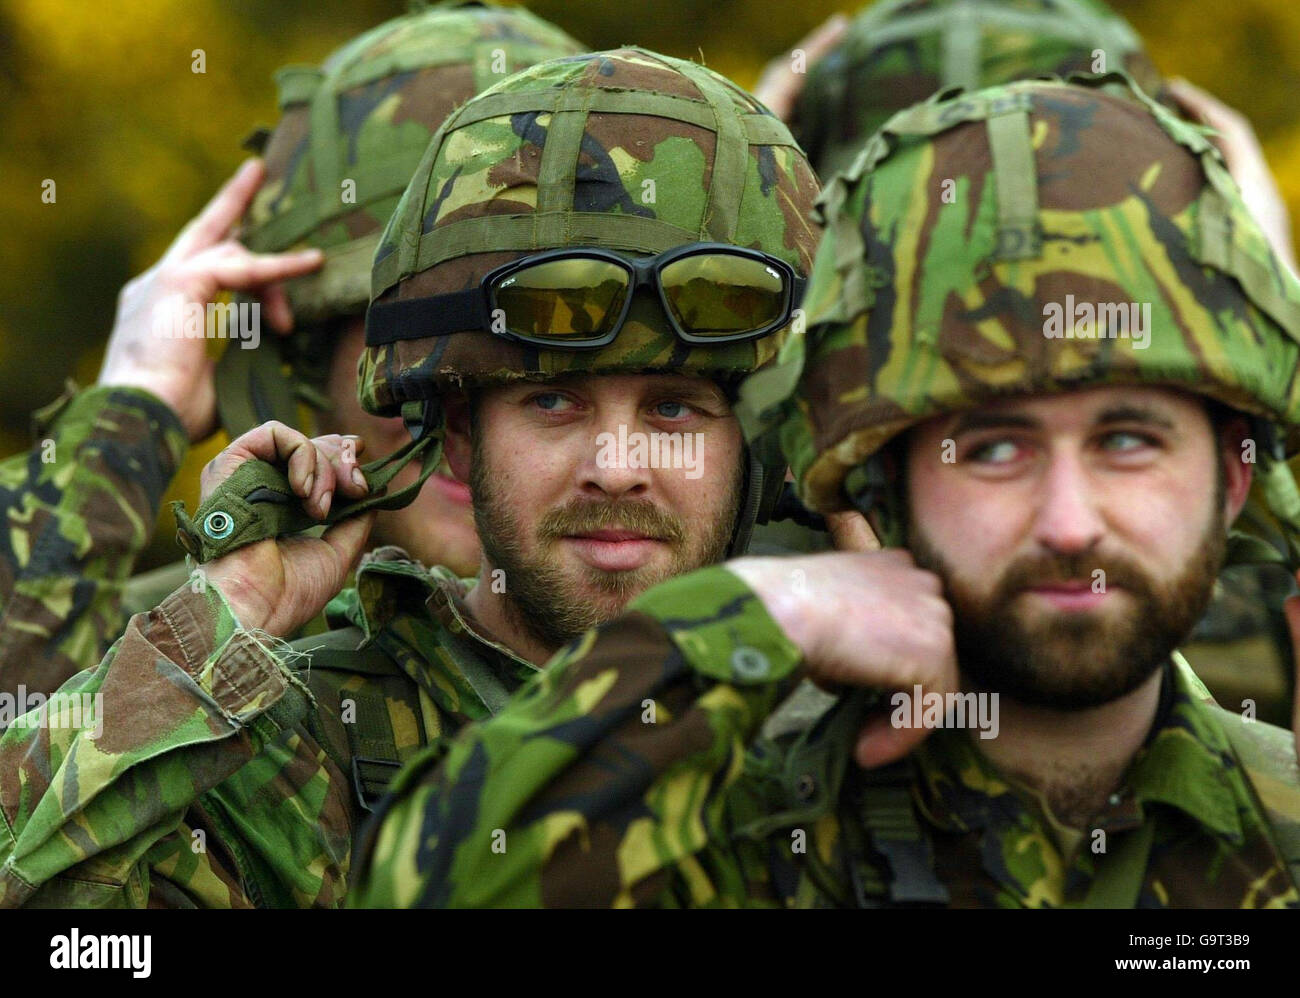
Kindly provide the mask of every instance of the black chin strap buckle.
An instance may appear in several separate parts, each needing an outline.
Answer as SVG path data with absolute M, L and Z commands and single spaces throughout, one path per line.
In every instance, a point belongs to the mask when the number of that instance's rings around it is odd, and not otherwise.
M 771 518 L 773 520 L 788 520 L 806 528 L 822 532 L 828 532 L 827 522 L 823 516 L 808 509 L 802 502 L 793 483 L 783 481 L 781 492 L 777 499 Z
M 440 405 L 436 399 L 408 401 L 402 405 L 401 414 L 405 425 L 413 441 L 418 441 L 428 434 L 434 429 L 441 417 Z

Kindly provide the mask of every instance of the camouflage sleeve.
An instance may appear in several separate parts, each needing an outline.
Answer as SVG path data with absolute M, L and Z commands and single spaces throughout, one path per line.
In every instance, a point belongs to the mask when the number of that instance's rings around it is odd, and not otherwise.
M 405 771 L 357 850 L 353 906 L 558 906 L 742 903 L 744 873 L 728 849 L 724 803 L 727 790 L 740 774 L 746 748 L 762 721 L 794 686 L 800 655 L 749 587 L 720 565 L 666 582 L 633 601 L 625 615 L 567 647 L 492 720 L 467 726 L 444 753 L 428 752 Z
M 175 413 L 159 399 L 139 389 L 92 388 L 74 395 L 71 383 L 67 394 L 36 414 L 37 441 L 30 452 L 0 462 L 0 509 L 4 509 L 4 529 L 0 531 L 0 693 L 51 693 L 74 674 L 97 664 L 126 623 L 121 607 L 123 586 L 156 521 L 163 494 L 187 452 L 188 440 Z
M 42 707 L 19 718 L 0 737 L 0 905 L 139 906 L 149 903 L 226 906 L 254 903 L 242 892 L 248 870 L 245 850 L 216 841 L 226 829 L 215 808 L 201 803 L 200 796 L 253 764 L 252 776 L 263 788 L 274 787 L 273 776 L 255 762 L 294 750 L 297 729 L 311 700 L 305 687 L 269 653 L 255 633 L 243 630 L 214 586 L 195 593 L 185 586 L 152 611 L 136 615 L 98 668 L 81 673 L 62 686 Z M 308 872 L 317 880 L 339 880 L 323 862 Z M 314 799 L 309 785 L 301 788 L 304 799 Z M 268 801 L 251 801 L 260 810 L 271 806 Z

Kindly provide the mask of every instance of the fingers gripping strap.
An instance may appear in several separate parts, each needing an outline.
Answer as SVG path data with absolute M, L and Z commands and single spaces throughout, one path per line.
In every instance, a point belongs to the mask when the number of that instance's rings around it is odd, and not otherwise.
M 177 543 L 201 564 L 258 541 L 295 533 L 323 524 L 329 525 L 371 509 L 390 510 L 409 506 L 441 459 L 441 436 L 433 434 L 409 443 L 386 458 L 361 466 L 372 493 L 359 501 L 334 503 L 324 521 L 307 514 L 282 470 L 256 458 L 243 463 L 201 504 L 192 519 L 181 501 L 171 503 L 178 524 Z M 415 458 L 420 457 L 420 475 L 414 483 L 391 494 L 384 494 L 390 480 Z

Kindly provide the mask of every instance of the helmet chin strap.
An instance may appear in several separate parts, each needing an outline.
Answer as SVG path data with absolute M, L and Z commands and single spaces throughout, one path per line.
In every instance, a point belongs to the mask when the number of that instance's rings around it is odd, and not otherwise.
M 443 439 L 438 402 L 411 402 L 403 406 L 403 414 L 413 439 L 389 456 L 360 466 L 371 491 L 364 499 L 334 503 L 323 521 L 307 513 L 282 469 L 262 460 L 251 459 L 240 465 L 199 507 L 192 519 L 181 500 L 171 503 L 178 524 L 177 541 L 185 551 L 202 564 L 257 541 L 294 533 L 324 524 L 328 525 L 371 509 L 394 511 L 410 504 L 441 461 Z M 389 494 L 388 485 L 402 469 L 418 459 L 419 475 L 414 482 Z
M 745 485 L 743 489 L 736 522 L 726 555 L 728 559 L 743 556 L 746 552 L 756 525 L 768 523 L 772 519 L 783 491 L 784 468 L 765 466 L 753 445 L 746 445 Z
M 905 523 L 902 492 L 896 479 L 892 481 L 882 455 L 877 452 L 850 470 L 844 478 L 843 489 L 855 508 L 865 517 L 883 547 L 903 547 L 905 540 Z

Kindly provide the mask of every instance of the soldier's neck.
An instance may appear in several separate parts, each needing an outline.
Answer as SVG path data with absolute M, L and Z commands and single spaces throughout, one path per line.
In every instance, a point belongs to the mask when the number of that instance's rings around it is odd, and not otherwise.
M 973 738 L 973 743 L 1002 771 L 1040 793 L 1060 822 L 1081 828 L 1118 788 L 1124 774 L 1148 734 L 1157 713 L 1163 670 L 1157 670 L 1145 683 L 1127 695 L 1102 706 L 1078 711 L 1065 711 L 1025 705 L 1000 697 L 999 737 L 989 739 Z
M 485 584 L 483 580 L 493 578 L 491 566 L 485 560 L 482 564 L 477 582 L 465 595 L 463 603 L 477 625 L 523 660 L 539 667 L 545 664 L 558 649 L 539 641 L 520 621 L 518 612 L 505 593 L 495 592 L 490 582 Z

